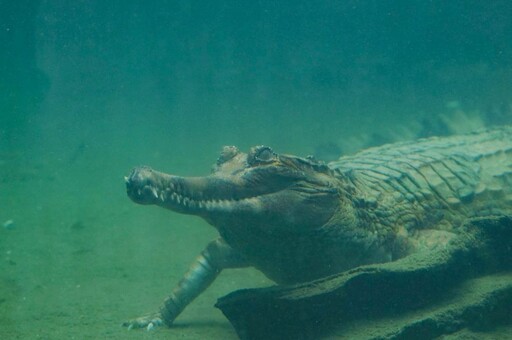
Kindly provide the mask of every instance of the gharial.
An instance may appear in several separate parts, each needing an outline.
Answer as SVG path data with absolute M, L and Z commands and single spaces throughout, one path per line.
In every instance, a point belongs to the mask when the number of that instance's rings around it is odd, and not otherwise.
M 231 146 L 224 147 L 211 174 L 204 177 L 180 177 L 155 171 L 145 166 L 135 168 L 126 179 L 127 194 L 135 203 L 157 205 L 177 212 L 200 216 L 217 229 L 221 236 L 207 245 L 158 312 L 126 322 L 127 327 L 151 327 L 163 323 L 170 326 L 183 309 L 215 280 L 222 269 L 253 266 L 280 285 L 310 281 L 366 264 L 390 262 L 418 251 L 438 249 L 457 236 L 458 229 L 466 219 L 477 216 L 510 215 L 512 210 L 512 127 L 505 126 L 458 136 L 436 137 L 372 148 L 327 164 L 310 157 L 304 158 L 276 153 L 268 146 L 255 146 L 246 154 Z

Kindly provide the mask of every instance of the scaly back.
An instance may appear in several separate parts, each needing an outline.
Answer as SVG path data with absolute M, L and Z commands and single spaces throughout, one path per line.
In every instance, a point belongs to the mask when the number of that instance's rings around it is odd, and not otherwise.
M 417 141 L 391 144 L 369 149 L 352 156 L 345 156 L 336 161 L 329 163 L 329 167 L 343 177 L 353 182 L 355 188 L 361 188 L 362 195 L 368 200 L 386 201 L 391 205 L 404 199 L 422 210 L 436 207 L 452 211 L 467 216 L 501 214 L 512 214 L 512 127 L 507 126 L 459 136 L 430 138 Z

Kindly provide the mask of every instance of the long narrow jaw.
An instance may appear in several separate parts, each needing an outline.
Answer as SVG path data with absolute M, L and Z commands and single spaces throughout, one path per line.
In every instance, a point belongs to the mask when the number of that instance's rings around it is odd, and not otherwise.
M 214 212 L 229 212 L 250 205 L 253 209 L 258 200 L 253 196 L 241 189 L 242 187 L 234 183 L 211 176 L 199 177 L 182 177 L 165 174 L 144 166 L 133 169 L 130 175 L 125 178 L 128 196 L 135 202 L 141 204 L 155 204 L 177 212 L 188 214 L 201 215 Z

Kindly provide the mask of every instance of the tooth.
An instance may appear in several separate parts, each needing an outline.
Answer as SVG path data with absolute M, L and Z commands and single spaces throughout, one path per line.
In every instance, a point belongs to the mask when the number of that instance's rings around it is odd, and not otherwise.
M 152 193 L 155 198 L 158 198 L 158 194 L 156 189 L 153 187 L 151 187 L 151 189 Z
M 207 210 L 210 210 L 212 206 L 212 205 L 211 201 L 206 201 L 204 205 Z

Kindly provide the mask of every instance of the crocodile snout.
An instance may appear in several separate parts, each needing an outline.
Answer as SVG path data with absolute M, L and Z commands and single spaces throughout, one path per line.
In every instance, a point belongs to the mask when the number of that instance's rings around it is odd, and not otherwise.
M 153 170 L 149 167 L 145 166 L 141 166 L 133 169 L 129 176 L 125 177 L 126 187 L 128 196 L 135 202 L 141 204 L 154 204 L 158 198 L 157 187 L 153 174 Z

